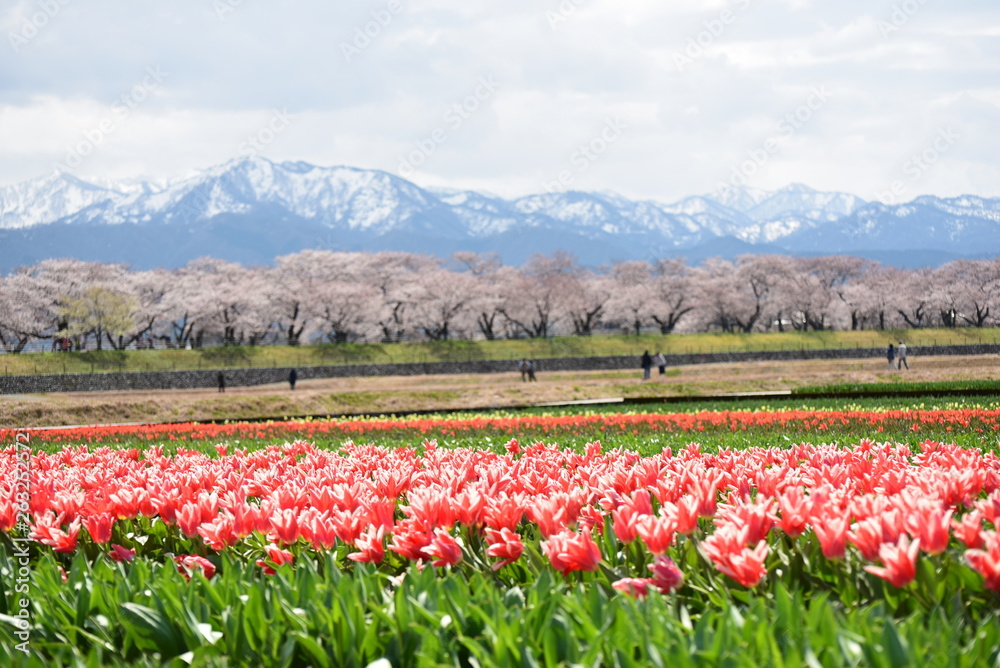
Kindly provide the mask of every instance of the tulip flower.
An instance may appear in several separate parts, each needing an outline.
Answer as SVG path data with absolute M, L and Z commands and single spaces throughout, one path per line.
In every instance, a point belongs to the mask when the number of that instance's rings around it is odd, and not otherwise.
M 113 560 L 119 562 L 129 562 L 133 561 L 136 553 L 134 549 L 129 549 L 117 544 L 113 544 L 108 556 Z
M 655 558 L 653 564 L 649 567 L 653 575 L 651 582 L 662 594 L 668 594 L 676 590 L 683 584 L 684 578 L 683 572 L 679 568 L 670 558 L 663 555 L 660 555 Z
M 518 560 L 524 551 L 524 546 L 519 535 L 506 528 L 499 530 L 488 528 L 486 534 L 488 545 L 487 552 L 488 556 L 502 559 L 491 567 L 493 571 L 497 570 Z
M 106 513 L 100 513 L 102 514 L 90 516 L 84 519 L 83 524 L 96 544 L 104 544 L 110 541 L 115 520 L 114 514 Z
M 428 546 L 424 548 L 424 552 L 434 559 L 431 564 L 436 567 L 451 566 L 456 564 L 462 561 L 462 551 L 461 544 L 444 529 L 439 528 L 434 531 L 431 541 Z
M 653 580 L 646 578 L 623 578 L 612 583 L 612 587 L 616 590 L 628 596 L 639 599 L 643 599 L 648 596 L 653 585 Z
M 919 539 L 911 541 L 904 533 L 896 544 L 883 544 L 879 551 L 879 557 L 883 564 L 883 567 L 873 566 L 865 566 L 864 570 L 887 581 L 894 587 L 899 588 L 906 586 L 916 577 L 916 560 L 920 547 Z
M 578 534 L 572 531 L 564 531 L 550 537 L 541 543 L 542 552 L 549 558 L 553 567 L 565 576 L 574 571 L 596 571 L 601 558 L 600 550 L 590 534 Z
M 210 578 L 216 573 L 216 567 L 212 562 L 205 558 L 197 555 L 176 555 L 174 560 L 179 572 L 189 581 L 196 569 L 201 571 L 205 578 Z
M 974 549 L 966 551 L 965 558 L 971 567 L 984 577 L 986 588 L 1000 594 L 1000 538 L 995 532 L 989 535 L 987 549 Z

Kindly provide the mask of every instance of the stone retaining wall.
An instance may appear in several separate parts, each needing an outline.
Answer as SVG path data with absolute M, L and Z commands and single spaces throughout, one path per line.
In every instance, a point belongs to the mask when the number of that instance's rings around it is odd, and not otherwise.
M 219 369 L 199 370 L 8 376 L 0 376 L 0 394 L 20 394 L 58 392 L 104 391 L 135 389 L 217 388 Z M 304 367 L 297 367 L 298 379 L 379 376 L 405 376 L 435 374 L 473 374 L 516 373 L 517 360 L 493 360 L 402 364 L 368 364 Z M 666 355 L 668 366 L 734 362 L 824 359 L 856 359 L 884 357 L 886 350 L 866 348 L 844 349 L 765 351 Z M 633 369 L 640 374 L 639 356 L 618 356 L 614 357 L 575 357 L 535 359 L 537 372 Z M 227 387 L 248 386 L 287 382 L 291 367 L 271 368 L 235 368 L 223 370 Z M 908 357 L 960 355 L 987 355 L 1000 354 L 1000 343 L 965 346 L 917 346 L 908 348 Z

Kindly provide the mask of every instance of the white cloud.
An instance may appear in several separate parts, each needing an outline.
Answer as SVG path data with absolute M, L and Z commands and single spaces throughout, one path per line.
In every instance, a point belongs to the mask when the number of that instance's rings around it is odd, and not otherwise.
M 258 132 L 276 108 L 289 110 L 295 121 L 262 150 L 265 157 L 398 171 L 401 157 L 442 124 L 444 111 L 470 93 L 480 76 L 495 76 L 500 88 L 441 142 L 413 177 L 419 184 L 479 188 L 509 195 L 539 190 L 610 117 L 622 117 L 629 129 L 574 179 L 574 186 L 664 200 L 710 191 L 776 131 L 782 119 L 801 105 L 815 85 L 831 89 L 832 99 L 781 144 L 751 179 L 751 185 L 775 189 L 793 181 L 870 196 L 944 123 L 961 129 L 963 139 L 914 185 L 922 193 L 999 195 L 1000 141 L 995 131 L 1000 110 L 1000 49 L 995 38 L 1000 9 L 993 0 L 919 3 L 918 11 L 893 16 L 900 3 L 888 0 L 821 3 L 804 0 L 709 0 L 685 3 L 597 0 L 513 0 L 488 4 L 446 0 L 400 0 L 395 12 L 387 0 L 341 3 L 301 0 L 238 3 L 221 19 L 206 0 L 147 3 L 59 0 L 61 9 L 16 52 L 8 42 L 40 8 L 39 1 L 20 0 L 0 10 L 5 40 L 0 52 L 0 182 L 10 183 L 46 173 L 88 129 L 96 128 L 149 66 L 161 67 L 170 77 L 79 165 L 80 176 L 174 175 L 234 158 L 248 134 Z M 348 60 L 342 47 L 368 28 L 368 43 Z M 702 50 L 682 69 L 675 60 L 694 40 Z

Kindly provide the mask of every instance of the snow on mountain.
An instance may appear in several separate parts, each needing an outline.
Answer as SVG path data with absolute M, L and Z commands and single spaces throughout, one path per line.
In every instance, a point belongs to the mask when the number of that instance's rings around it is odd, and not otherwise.
M 44 177 L 9 186 L 0 187 L 0 229 L 19 229 L 52 222 L 73 214 L 87 207 L 119 197 L 123 194 L 110 188 L 85 182 L 71 175 L 62 173 L 54 173 Z
M 800 184 L 793 184 L 774 193 L 754 206 L 746 213 L 758 222 L 771 221 L 792 214 L 812 220 L 830 222 L 852 214 L 868 203 L 855 196 L 842 193 L 827 193 L 819 192 Z
M 718 189 L 713 193 L 704 197 L 728 208 L 741 212 L 746 213 L 771 196 L 771 192 L 752 188 L 729 186 L 727 185 Z
M 924 250 L 962 255 L 1000 254 L 1000 199 L 965 196 L 946 199 L 927 196 L 896 206 L 867 202 L 851 194 L 818 191 L 797 183 L 774 192 L 745 188 L 730 188 L 669 203 L 633 200 L 612 192 L 555 192 L 508 199 L 486 193 L 451 189 L 425 189 L 390 173 L 341 166 L 322 167 L 303 162 L 275 163 L 262 158 L 242 158 L 172 180 L 82 180 L 69 174 L 55 174 L 0 189 L 0 271 L 37 258 L 88 252 L 93 258 L 156 264 L 184 262 L 185 258 L 232 253 L 242 261 L 269 261 L 276 255 L 320 244 L 347 250 L 392 249 L 443 255 L 462 249 L 503 251 L 517 257 L 560 249 L 577 253 L 583 261 L 595 263 L 661 254 L 740 252 L 756 246 L 771 252 L 812 253 Z M 129 259 L 126 238 L 145 246 L 141 261 Z

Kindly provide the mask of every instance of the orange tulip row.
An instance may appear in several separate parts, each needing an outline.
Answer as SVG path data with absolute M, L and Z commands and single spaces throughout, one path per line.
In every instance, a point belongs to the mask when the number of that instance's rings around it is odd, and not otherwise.
M 196 423 L 134 425 L 112 425 L 30 430 L 32 443 L 106 443 L 124 439 L 147 441 L 185 441 L 243 439 L 275 440 L 293 438 L 311 439 L 331 435 L 375 437 L 388 432 L 452 435 L 486 430 L 512 435 L 528 430 L 546 433 L 578 433 L 582 431 L 631 432 L 638 430 L 697 431 L 716 429 L 743 431 L 750 429 L 796 429 L 821 431 L 850 426 L 874 427 L 877 432 L 882 425 L 906 423 L 912 431 L 919 431 L 923 426 L 996 432 L 1000 431 L 1000 409 L 965 408 L 938 410 L 901 410 L 869 411 L 855 410 L 703 411 L 692 413 L 607 414 L 554 416 L 481 417 L 459 419 L 360 419 L 253 422 L 239 422 L 223 424 Z M 0 429 L 0 442 L 12 440 L 17 431 L 10 429 Z

